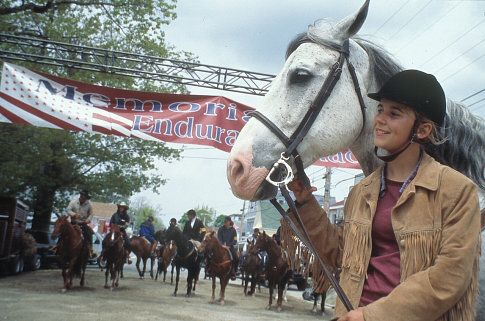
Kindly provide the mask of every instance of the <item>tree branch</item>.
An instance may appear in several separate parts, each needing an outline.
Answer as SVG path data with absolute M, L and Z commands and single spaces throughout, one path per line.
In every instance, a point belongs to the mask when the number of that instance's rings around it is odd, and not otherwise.
M 25 11 L 31 11 L 35 13 L 45 13 L 51 9 L 55 9 L 62 5 L 68 5 L 73 4 L 81 6 L 102 5 L 113 6 L 113 4 L 105 2 L 93 1 L 71 1 L 67 0 L 59 1 L 55 2 L 54 0 L 50 0 L 44 5 L 38 5 L 34 3 L 30 2 L 24 3 L 21 5 L 13 7 L 0 7 L 0 15 L 5 15 L 12 14 Z

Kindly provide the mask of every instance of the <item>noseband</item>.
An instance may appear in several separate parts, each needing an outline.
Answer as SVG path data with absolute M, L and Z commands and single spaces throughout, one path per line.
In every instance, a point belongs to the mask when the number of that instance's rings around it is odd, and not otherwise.
M 254 111 L 250 114 L 257 119 L 263 124 L 282 141 L 286 148 L 279 160 L 275 162 L 266 178 L 266 181 L 279 188 L 295 217 L 300 228 L 303 233 L 300 230 L 275 198 L 270 201 L 288 223 L 297 237 L 310 249 L 319 261 L 327 277 L 336 291 L 338 296 L 348 311 L 353 310 L 351 303 L 333 274 L 327 266 L 323 259 L 319 257 L 309 237 L 308 231 L 302 222 L 295 203 L 291 197 L 286 185 L 294 179 L 294 174 L 291 166 L 288 161 L 292 156 L 299 178 L 305 186 L 310 187 L 310 181 L 304 170 L 302 159 L 297 150 L 297 148 L 309 131 L 326 102 L 330 96 L 341 75 L 343 66 L 346 61 L 359 102 L 363 119 L 363 127 L 365 123 L 365 106 L 355 69 L 349 60 L 349 41 L 348 39 L 343 42 L 342 46 L 332 46 L 332 48 L 340 52 L 338 61 L 333 64 L 322 86 L 315 99 L 310 106 L 294 133 L 289 138 L 268 118 L 258 111 Z

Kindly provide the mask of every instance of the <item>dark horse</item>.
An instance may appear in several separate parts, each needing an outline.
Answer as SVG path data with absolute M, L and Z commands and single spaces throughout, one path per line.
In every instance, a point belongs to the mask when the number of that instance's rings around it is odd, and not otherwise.
M 57 254 L 59 255 L 60 259 L 64 284 L 62 292 L 65 292 L 72 287 L 72 280 L 74 276 L 80 277 L 80 286 L 83 287 L 85 283 L 85 271 L 89 257 L 89 251 L 87 242 L 85 242 L 82 235 L 81 228 L 77 225 L 72 225 L 69 216 L 65 216 L 63 215 L 57 219 L 51 238 L 53 239 L 60 237 L 57 249 Z
M 143 237 L 137 236 L 132 236 L 130 240 L 130 247 L 131 251 L 135 254 L 137 258 L 136 263 L 136 267 L 140 277 L 143 280 L 146 269 L 146 263 L 149 258 L 151 263 L 150 268 L 150 277 L 153 279 L 154 252 L 157 244 L 157 240 L 151 243 Z M 140 270 L 139 266 L 141 261 L 143 261 L 143 270 Z
M 277 245 L 275 241 L 264 232 L 257 237 L 256 243 L 252 251 L 255 254 L 260 251 L 266 251 L 268 255 L 268 263 L 266 267 L 266 277 L 268 281 L 268 285 L 270 294 L 267 309 L 271 309 L 273 297 L 273 292 L 276 285 L 278 286 L 277 310 L 281 311 L 282 307 L 283 293 L 292 274 L 286 259 L 284 259 L 281 247 Z
M 256 282 L 257 283 L 259 292 L 261 292 L 260 284 L 261 284 L 260 280 L 263 274 L 263 269 L 262 260 L 260 254 L 256 254 L 252 251 L 255 245 L 253 241 L 248 244 L 248 248 L 246 252 L 242 256 L 240 262 L 240 267 L 242 280 L 244 287 L 244 295 L 254 295 L 255 291 Z M 247 289 L 250 277 L 251 281 L 250 291 L 248 293 Z
M 181 267 L 186 268 L 188 272 L 187 281 L 187 290 L 186 297 L 190 297 L 195 287 L 199 274 L 200 270 L 201 256 L 197 250 L 193 242 L 186 237 L 178 227 L 170 226 L 166 231 L 165 236 L 166 240 L 174 240 L 177 247 L 177 254 L 174 259 L 176 270 L 176 283 L 173 295 L 177 296 L 179 280 L 180 270 Z
M 174 241 L 169 241 L 168 244 L 165 244 L 157 250 L 158 265 L 157 270 L 155 277 L 156 281 L 163 271 L 163 282 L 167 281 L 166 280 L 167 269 L 170 264 L 172 266 L 171 273 L 171 284 L 173 284 L 173 277 L 174 267 L 173 260 L 177 252 L 177 247 Z
M 114 287 L 118 287 L 119 283 L 120 276 L 123 270 L 123 266 L 126 258 L 126 254 L 123 246 L 124 240 L 123 236 L 118 225 L 113 224 L 110 233 L 107 234 L 103 242 L 103 249 L 104 257 L 106 260 L 105 285 L 104 287 L 113 290 Z M 111 286 L 108 286 L 108 276 L 110 273 Z
M 210 271 L 210 275 L 212 279 L 212 295 L 210 303 L 215 303 L 216 276 L 220 279 L 220 296 L 219 301 L 221 305 L 224 305 L 225 289 L 229 281 L 232 265 L 232 258 L 228 248 L 224 247 L 217 238 L 214 231 L 206 234 L 202 243 L 202 247 L 206 258 L 206 269 Z

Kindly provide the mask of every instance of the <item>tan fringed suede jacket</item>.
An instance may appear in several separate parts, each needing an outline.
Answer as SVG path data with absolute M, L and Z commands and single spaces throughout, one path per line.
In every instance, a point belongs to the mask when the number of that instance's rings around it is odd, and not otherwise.
M 431 321 L 436 320 L 459 321 L 475 321 L 475 303 L 478 290 L 478 267 L 480 248 L 480 221 L 478 197 L 475 185 L 467 178 L 451 168 L 441 165 L 425 153 L 416 176 L 404 191 L 392 211 L 392 225 L 400 249 L 401 275 L 401 283 L 387 296 L 363 308 L 365 321 Z M 380 184 L 381 167 L 362 181 L 351 190 L 344 209 L 345 220 L 343 228 L 338 228 L 331 224 L 323 210 L 314 199 L 299 206 L 299 212 L 319 255 L 332 267 L 341 267 L 340 283 L 354 308 L 358 307 L 363 287 L 372 247 L 371 230 L 373 217 L 376 210 Z M 337 299 L 336 316 L 341 316 L 347 312 L 342 303 Z

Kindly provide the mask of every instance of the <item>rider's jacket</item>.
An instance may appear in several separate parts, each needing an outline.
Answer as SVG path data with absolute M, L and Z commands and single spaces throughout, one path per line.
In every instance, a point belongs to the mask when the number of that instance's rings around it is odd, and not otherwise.
M 182 233 L 190 239 L 195 240 L 201 242 L 206 232 L 206 230 L 203 223 L 200 219 L 196 218 L 195 217 L 193 224 L 193 226 L 191 221 L 187 221 L 185 225 Z
M 112 216 L 110 220 L 110 225 L 113 224 L 115 224 L 121 226 L 128 224 L 130 222 L 130 218 L 128 214 L 126 212 L 122 212 L 116 211 Z
M 464 176 L 451 168 L 441 165 L 428 155 L 424 154 L 416 176 L 404 190 L 391 212 L 392 227 L 400 251 L 400 284 L 388 295 L 362 308 L 366 321 L 445 321 L 475 321 L 475 303 L 478 291 L 478 270 L 480 250 L 480 220 L 477 191 L 474 183 Z M 340 284 L 347 295 L 354 308 L 358 307 L 367 273 L 367 268 L 372 252 L 372 225 L 380 191 L 382 166 L 353 187 L 345 204 L 343 228 L 331 224 L 326 214 L 314 199 L 299 206 L 299 212 L 319 255 L 334 268 L 341 267 Z M 336 316 L 342 316 L 346 311 L 342 303 L 337 299 Z

